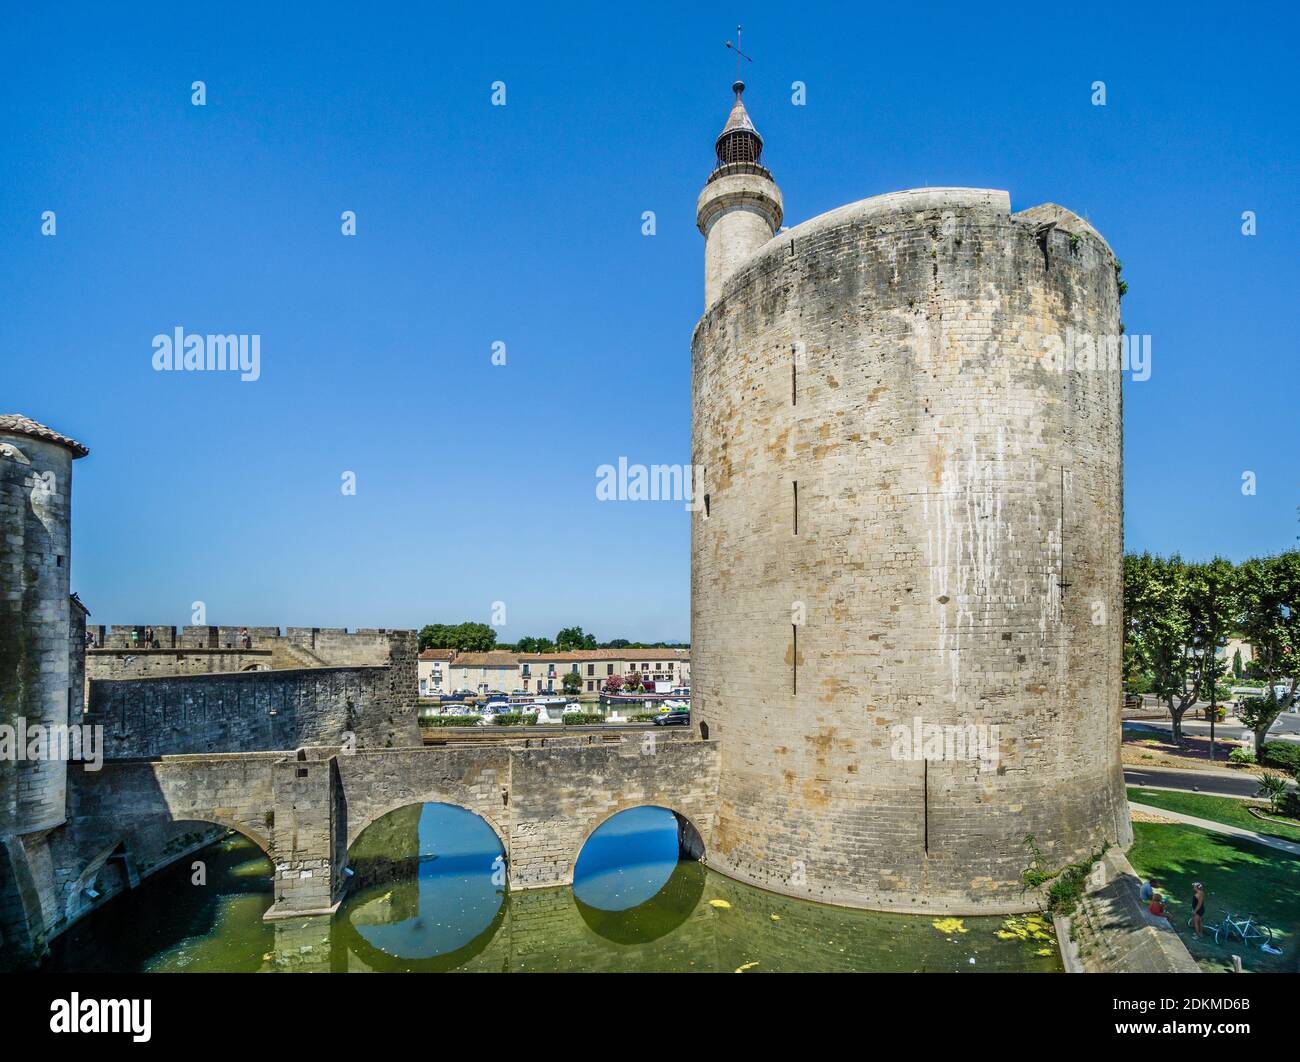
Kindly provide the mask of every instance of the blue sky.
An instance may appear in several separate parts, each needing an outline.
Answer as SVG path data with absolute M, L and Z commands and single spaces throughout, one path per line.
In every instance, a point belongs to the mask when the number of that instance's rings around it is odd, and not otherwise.
M 1239 558 L 1295 544 L 1300 487 L 1296 436 L 1299 149 L 1293 11 L 1189 5 L 986 6 L 646 5 L 317 5 L 67 6 L 6 14 L 0 40 L 0 403 L 82 439 L 93 454 L 76 465 L 73 583 L 100 622 L 190 622 L 190 602 L 204 600 L 210 623 L 396 627 L 489 618 L 492 601 L 507 603 L 503 641 L 579 623 L 602 639 L 689 636 L 689 521 L 680 504 L 599 504 L 594 470 L 623 456 L 641 464 L 689 462 L 690 333 L 702 305 L 702 246 L 693 211 L 729 101 L 735 59 L 722 45 L 743 20 L 749 104 L 793 224 L 868 195 L 929 184 L 1008 188 L 1014 210 L 1053 200 L 1091 218 L 1125 262 L 1127 330 L 1153 335 L 1153 378 L 1125 384 L 1127 547 Z M 152 337 L 180 325 L 191 331 L 262 335 L 260 381 L 151 371 Z M 340 235 L 342 211 L 357 212 L 358 236 Z M 1242 211 L 1257 212 L 1258 236 L 1241 235 Z M 57 237 L 39 233 L 44 210 L 57 212 Z M 193 80 L 206 81 L 207 106 L 190 105 Z M 1106 81 L 1107 106 L 1090 105 L 1091 83 Z M 807 106 L 791 105 L 791 81 L 807 83 Z M 489 105 L 493 81 L 506 82 L 507 106 Z M 644 210 L 657 212 L 657 235 L 640 235 Z M 342 472 L 357 473 L 356 496 L 339 492 Z M 490 364 L 493 342 L 506 343 L 507 365 Z M 1244 470 L 1257 474 L 1257 494 L 1242 496 Z

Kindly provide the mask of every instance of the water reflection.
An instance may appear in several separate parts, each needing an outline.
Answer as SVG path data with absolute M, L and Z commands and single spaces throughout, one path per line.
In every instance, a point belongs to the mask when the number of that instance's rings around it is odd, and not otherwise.
M 348 854 L 354 874 L 354 885 L 340 912 L 343 920 L 369 947 L 395 959 L 428 960 L 456 955 L 455 962 L 434 964 L 438 968 L 453 968 L 486 945 L 501 920 L 506 890 L 502 846 L 491 826 L 471 812 L 447 805 L 432 804 L 394 811 L 365 830 Z
M 46 969 L 72 971 L 112 970 L 357 971 L 453 970 L 469 972 L 664 971 L 680 972 L 859 971 L 1056 971 L 1061 967 L 1050 929 L 1011 932 L 1002 918 L 941 919 L 850 910 L 781 897 L 722 877 L 698 863 L 668 863 L 668 825 L 656 839 L 649 814 L 623 823 L 583 857 L 579 886 L 508 893 L 492 882 L 490 866 L 501 847 L 490 827 L 472 817 L 444 836 L 434 814 L 416 806 L 381 821 L 361 836 L 349 856 L 356 871 L 353 889 L 334 916 L 265 923 L 261 917 L 272 901 L 269 861 L 247 840 L 234 835 L 200 853 L 209 866 L 207 887 L 189 885 L 190 858 L 151 877 L 131 893 L 113 900 L 55 941 Z M 632 853 L 621 871 L 610 860 L 618 837 L 644 841 L 650 848 Z
M 706 884 L 707 872 L 703 864 L 691 860 L 673 864 L 666 880 L 650 898 L 630 907 L 612 910 L 586 904 L 578 890 L 574 890 L 575 907 L 586 925 L 599 936 L 614 943 L 625 945 L 644 944 L 664 936 L 681 927 L 698 907 Z
M 673 812 L 659 807 L 638 807 L 621 812 L 606 820 L 587 840 L 575 865 L 573 890 L 581 904 L 604 911 L 624 911 L 649 901 L 663 888 L 678 865 L 677 821 Z
M 275 930 L 261 918 L 272 902 L 271 863 L 255 844 L 241 835 L 232 834 L 146 879 L 141 886 L 117 897 L 55 939 L 43 970 L 97 972 L 252 972 L 263 968 L 275 949 Z M 207 871 L 205 884 L 194 884 L 193 862 L 202 860 Z

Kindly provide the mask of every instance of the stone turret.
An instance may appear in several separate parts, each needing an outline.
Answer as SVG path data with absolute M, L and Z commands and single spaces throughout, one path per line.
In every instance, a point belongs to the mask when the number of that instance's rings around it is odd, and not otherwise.
M 0 607 L 4 607 L 6 632 L 0 652 L 0 721 L 15 726 L 21 716 L 28 727 L 69 723 L 70 515 L 72 461 L 88 452 L 82 445 L 20 415 L 0 415 L 0 511 L 3 533 L 0 537 Z M 55 826 L 63 822 L 66 761 L 20 759 L 16 762 L 0 762 L 0 833 L 26 833 Z
M 37 733 L 33 728 L 67 724 L 80 701 L 80 680 L 70 660 L 70 519 L 72 462 L 89 451 L 79 443 L 19 414 L 0 415 L 0 627 L 0 724 L 11 727 L 16 735 Z M 13 749 L 14 758 L 0 758 L 0 936 L 11 950 L 33 954 L 43 949 L 40 906 L 26 868 L 31 859 L 41 859 L 45 833 L 65 822 L 67 761 L 56 756 L 28 759 L 26 747 Z
M 710 306 L 720 295 L 724 282 L 735 273 L 740 264 L 770 240 L 780 228 L 783 216 L 782 195 L 770 173 L 761 163 L 763 140 L 751 120 L 742 101 L 744 82 L 738 81 L 732 86 L 736 99 L 726 124 L 715 142 L 716 165 L 697 201 L 697 224 L 706 241 L 705 268 L 705 306 Z

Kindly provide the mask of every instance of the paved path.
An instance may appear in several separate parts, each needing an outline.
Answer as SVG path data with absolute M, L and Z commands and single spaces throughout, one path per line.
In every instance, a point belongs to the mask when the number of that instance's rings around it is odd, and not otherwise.
M 1228 771 L 1125 766 L 1124 771 L 1125 783 L 1130 786 L 1173 790 L 1243 798 L 1252 798 L 1258 796 L 1259 782 L 1256 776 L 1246 773 L 1233 773 Z
M 1285 712 L 1278 717 L 1269 730 L 1266 740 L 1292 742 L 1300 741 L 1300 714 Z M 1215 725 L 1215 738 L 1253 743 L 1252 731 L 1232 715 Z M 1189 736 L 1209 737 L 1210 723 L 1198 716 L 1194 719 L 1190 709 L 1183 717 L 1182 731 Z M 1172 728 L 1172 724 L 1167 715 L 1161 719 L 1127 719 L 1123 721 L 1126 727 L 1141 727 L 1169 734 Z
M 1300 857 L 1300 844 L 1222 823 L 1130 801 L 1130 808 L 1164 818 L 1198 827 L 1208 831 L 1249 840 Z

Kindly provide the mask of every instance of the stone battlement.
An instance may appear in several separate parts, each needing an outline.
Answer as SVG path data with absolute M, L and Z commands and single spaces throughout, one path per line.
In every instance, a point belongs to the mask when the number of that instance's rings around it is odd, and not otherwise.
M 324 645 L 345 645 L 348 641 L 377 643 L 394 634 L 407 633 L 398 629 L 340 628 L 289 627 L 240 625 L 188 625 L 146 624 L 87 625 L 87 630 L 95 636 L 94 649 L 142 649 L 147 627 L 153 626 L 153 640 L 160 649 L 243 649 L 243 632 L 247 631 L 254 648 L 272 648 L 271 643 L 281 640 L 314 648 L 318 642 Z
M 154 625 L 153 634 L 157 648 L 144 645 L 145 624 L 90 627 L 97 644 L 85 651 L 84 703 L 91 704 L 91 684 L 165 677 L 194 677 L 258 671 L 329 668 L 395 667 L 402 685 L 414 699 L 418 685 L 415 660 L 419 646 L 415 631 L 380 629 L 287 628 L 283 634 L 279 627 L 247 627 L 251 648 L 242 645 L 240 627 Z
M 1010 225 L 1025 226 L 1047 239 L 1054 228 L 1062 240 L 1089 241 L 1109 264 L 1115 256 L 1106 239 L 1088 222 L 1063 206 L 1047 202 L 1012 214 L 1009 194 L 1006 190 L 938 187 L 902 190 L 869 197 L 826 212 L 777 233 L 753 253 L 734 263 L 716 301 L 710 300 L 710 306 L 697 328 L 721 310 L 717 304 L 735 290 L 746 289 L 755 282 L 753 276 L 776 268 L 782 260 L 806 253 L 801 249 L 810 242 L 842 245 L 847 228 L 869 226 L 895 233 L 898 226 L 914 227 L 942 224 L 946 217 L 951 225 L 960 217 L 966 225 L 973 218 L 986 217 L 992 226 Z M 906 224 L 908 217 L 915 219 L 912 226 Z

